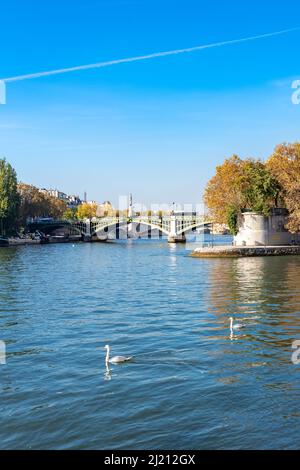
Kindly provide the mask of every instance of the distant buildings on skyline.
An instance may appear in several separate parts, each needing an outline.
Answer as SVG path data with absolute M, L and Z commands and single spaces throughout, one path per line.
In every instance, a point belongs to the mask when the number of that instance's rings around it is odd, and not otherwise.
M 69 208 L 75 208 L 81 204 L 82 204 L 82 202 L 78 195 L 68 195 L 65 193 L 56 189 L 49 189 L 43 188 L 39 190 L 44 194 L 57 199 L 61 200 L 65 202 Z
M 67 204 L 68 208 L 74 209 L 83 203 L 93 204 L 97 205 L 97 216 L 101 217 L 109 213 L 113 210 L 113 205 L 108 201 L 103 202 L 105 203 L 100 204 L 96 201 L 90 200 L 92 201 L 87 201 L 87 192 L 84 193 L 84 198 L 82 201 L 79 196 L 75 195 L 69 195 L 57 189 L 49 189 L 43 188 L 39 191 L 46 195 L 63 201 Z

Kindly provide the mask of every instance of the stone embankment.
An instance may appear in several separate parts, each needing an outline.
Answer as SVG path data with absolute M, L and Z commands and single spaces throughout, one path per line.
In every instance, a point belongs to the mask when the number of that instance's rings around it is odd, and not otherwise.
M 288 245 L 286 246 L 247 246 L 243 247 L 231 246 L 221 246 L 209 247 L 197 248 L 192 252 L 191 256 L 196 257 L 206 258 L 235 257 L 244 257 L 267 256 L 277 256 L 296 255 L 300 255 L 300 246 L 292 246 Z

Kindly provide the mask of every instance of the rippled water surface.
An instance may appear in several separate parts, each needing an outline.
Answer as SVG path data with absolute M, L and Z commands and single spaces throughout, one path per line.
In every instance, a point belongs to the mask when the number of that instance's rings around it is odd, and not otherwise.
M 170 246 L 164 241 L 141 241 L 91 244 L 38 246 L 0 249 L 0 339 L 7 343 L 7 364 L 0 366 L 0 448 L 5 449 L 27 448 L 40 449 L 184 449 L 297 448 L 300 444 L 300 367 L 291 363 L 291 343 L 300 337 L 300 257 L 285 257 L 238 259 L 192 259 L 183 246 Z M 134 355 L 134 362 L 105 369 L 103 346 L 108 343 L 112 346 L 112 353 Z M 230 339 L 229 316 L 246 326 Z

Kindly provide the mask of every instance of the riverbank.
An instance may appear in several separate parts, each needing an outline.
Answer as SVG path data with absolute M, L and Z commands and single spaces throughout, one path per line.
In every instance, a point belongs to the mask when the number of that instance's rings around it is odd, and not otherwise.
M 296 255 L 300 255 L 300 246 L 291 246 L 288 245 L 284 246 L 247 246 L 243 247 L 229 246 L 222 246 L 208 247 L 198 248 L 194 250 L 191 254 L 192 257 L 207 258 L 215 258 L 226 257 L 230 258 L 235 257 L 245 257 L 268 256 L 279 256 Z
M 72 243 L 82 241 L 82 237 L 76 236 L 69 237 L 57 236 L 49 236 L 51 237 L 39 238 L 33 238 L 29 237 L 19 238 L 15 237 L 7 238 L 0 238 L 0 247 L 18 246 L 31 245 L 36 245 L 54 243 Z

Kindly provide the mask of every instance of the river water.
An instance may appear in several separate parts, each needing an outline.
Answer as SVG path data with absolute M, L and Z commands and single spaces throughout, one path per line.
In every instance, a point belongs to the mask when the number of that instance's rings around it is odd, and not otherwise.
M 287 257 L 236 259 L 192 259 L 183 245 L 168 245 L 165 240 L 145 241 L 100 244 L 67 244 L 0 249 L 0 340 L 5 341 L 7 352 L 6 365 L 0 365 L 0 448 L 5 449 L 161 449 L 292 449 L 300 446 L 300 366 L 291 362 L 292 342 L 300 337 L 300 257 Z M 114 354 L 134 355 L 134 361 L 124 365 L 105 367 L 105 344 L 110 344 Z M 230 336 L 229 316 L 246 327 Z

